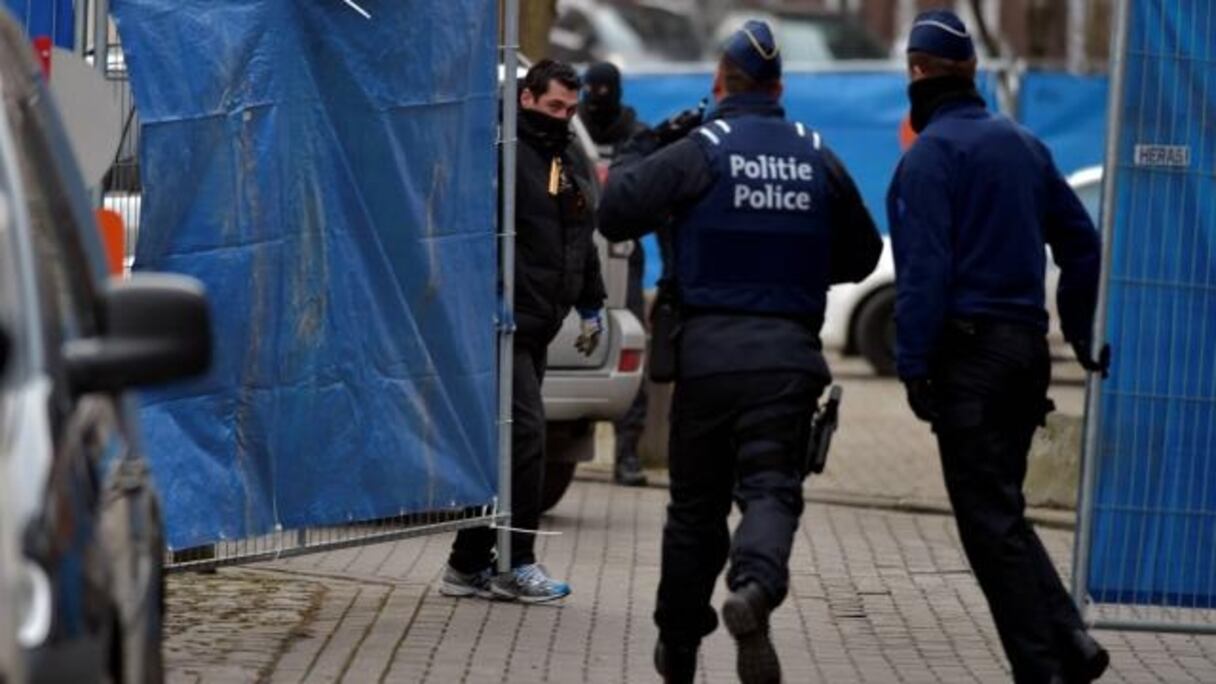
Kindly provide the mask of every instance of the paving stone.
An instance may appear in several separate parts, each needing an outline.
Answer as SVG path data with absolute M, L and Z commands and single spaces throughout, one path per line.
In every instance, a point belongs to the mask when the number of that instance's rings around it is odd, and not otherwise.
M 445 564 L 452 536 L 440 535 L 302 557 L 207 576 L 175 575 L 169 582 L 166 655 L 170 681 L 301 681 L 473 683 L 655 681 L 650 655 L 658 632 L 652 622 L 666 494 L 660 489 L 627 489 L 579 480 L 543 525 L 560 536 L 538 539 L 538 555 L 554 574 L 571 582 L 574 594 L 559 605 L 536 606 L 443 597 L 433 587 Z M 808 505 L 792 554 L 790 596 L 773 616 L 773 636 L 791 682 L 1003 682 L 1010 676 L 984 599 L 967 567 L 952 519 L 945 516 L 816 503 Z M 860 425 L 843 431 L 827 475 L 809 484 L 814 489 L 870 489 L 886 495 L 941 497 L 940 476 L 930 434 L 904 416 L 903 398 L 890 383 L 843 375 L 848 389 L 845 418 Z M 1102 632 L 1096 636 L 1113 652 L 1109 682 L 1216 682 L 1216 637 Z M 735 682 L 734 645 L 721 629 L 703 642 L 698 683 Z M 1045 545 L 1064 571 L 1071 554 L 1071 532 L 1041 529 Z M 725 592 L 720 582 L 714 600 L 719 606 Z

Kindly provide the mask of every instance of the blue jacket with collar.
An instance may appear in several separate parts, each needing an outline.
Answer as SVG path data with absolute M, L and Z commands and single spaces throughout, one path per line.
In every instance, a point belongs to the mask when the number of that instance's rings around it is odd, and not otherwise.
M 888 196 L 888 210 L 897 281 L 896 323 L 899 376 L 905 380 L 925 377 L 944 325 L 951 319 L 995 320 L 1047 329 L 1048 318 L 1045 307 L 1046 244 L 1062 271 L 1057 297 L 1064 335 L 1070 341 L 1089 341 L 1098 287 L 1100 256 L 1099 235 L 1082 204 L 1056 168 L 1048 149 L 1025 129 L 1003 117 L 989 113 L 981 101 L 964 97 L 941 104 L 897 168 Z

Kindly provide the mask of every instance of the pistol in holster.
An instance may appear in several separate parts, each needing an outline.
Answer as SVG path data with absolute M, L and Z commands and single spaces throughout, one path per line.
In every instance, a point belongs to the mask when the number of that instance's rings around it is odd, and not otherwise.
M 658 384 L 670 383 L 675 380 L 678 369 L 677 349 L 679 332 L 681 327 L 679 304 L 674 281 L 664 279 L 659 282 L 655 301 L 651 315 L 651 334 L 648 375 L 651 381 Z
M 805 479 L 810 473 L 821 474 L 825 468 L 833 436 L 839 421 L 839 410 L 844 390 L 838 385 L 833 385 L 829 391 L 827 401 L 815 412 L 810 421 L 807 445 L 802 474 Z

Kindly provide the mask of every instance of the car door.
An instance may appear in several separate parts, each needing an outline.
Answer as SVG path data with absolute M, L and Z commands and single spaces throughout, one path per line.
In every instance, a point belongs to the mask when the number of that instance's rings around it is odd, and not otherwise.
M 22 531 L 24 556 L 44 570 L 51 587 L 51 621 L 45 640 L 28 648 L 30 677 L 35 681 L 95 681 L 109 674 L 130 682 L 125 636 L 141 641 L 128 615 L 147 612 L 142 605 L 159 602 L 159 594 L 145 589 L 140 593 L 123 587 L 142 578 L 120 565 L 127 550 L 139 545 L 142 557 L 148 556 L 147 540 L 159 539 L 156 520 L 141 521 L 142 525 L 118 524 L 112 520 L 123 515 L 130 492 L 140 490 L 127 475 L 131 458 L 120 396 L 78 393 L 71 384 L 67 354 L 72 344 L 99 336 L 98 287 L 105 271 L 98 237 L 76 164 L 44 86 L 28 72 L 15 69 L 3 74 L 5 117 L 11 130 L 23 204 L 18 208 L 33 256 L 32 300 L 40 361 L 33 370 L 45 385 L 42 449 L 17 452 L 14 467 L 28 471 L 47 465 L 44 476 L 34 478 L 34 494 L 40 498 L 37 513 Z M 143 574 L 142 583 L 158 588 L 160 563 Z
M 15 484 L 9 466 L 17 451 L 23 423 L 20 407 L 24 402 L 25 391 L 29 386 L 28 364 L 21 351 L 24 341 L 22 320 L 21 289 L 17 273 L 14 209 L 13 201 L 3 174 L 0 170 L 0 681 L 24 681 L 22 662 L 18 646 L 18 631 L 33 607 L 25 587 L 25 567 L 21 560 L 19 540 L 19 508 L 11 487 Z

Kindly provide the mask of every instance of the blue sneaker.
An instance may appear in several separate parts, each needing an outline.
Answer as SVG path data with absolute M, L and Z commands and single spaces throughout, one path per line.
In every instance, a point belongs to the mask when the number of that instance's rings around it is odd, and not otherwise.
M 445 570 L 439 589 L 442 595 L 453 597 L 464 597 L 475 596 L 480 598 L 493 599 L 495 595 L 491 588 L 492 570 L 488 567 L 477 573 L 463 573 L 448 565 Z
M 514 568 L 510 572 L 497 575 L 491 583 L 491 589 L 496 597 L 505 600 L 516 600 L 526 603 L 542 603 L 557 600 L 567 596 L 572 592 L 569 585 L 551 578 L 544 567 L 538 564 L 529 564 Z

